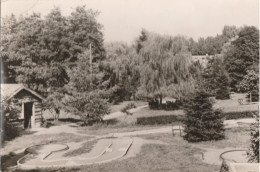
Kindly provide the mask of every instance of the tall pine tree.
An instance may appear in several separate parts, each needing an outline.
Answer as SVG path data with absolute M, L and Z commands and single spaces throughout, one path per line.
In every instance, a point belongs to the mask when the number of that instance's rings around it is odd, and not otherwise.
M 199 90 L 193 95 L 192 95 L 185 105 L 186 117 L 184 121 L 184 127 L 185 125 L 184 132 L 186 133 L 184 137 L 187 141 L 191 142 L 195 142 L 213 140 L 219 140 L 224 138 L 224 131 L 223 120 L 221 116 L 221 111 L 219 110 L 214 111 L 212 105 L 212 104 L 209 99 L 209 94 L 204 90 Z

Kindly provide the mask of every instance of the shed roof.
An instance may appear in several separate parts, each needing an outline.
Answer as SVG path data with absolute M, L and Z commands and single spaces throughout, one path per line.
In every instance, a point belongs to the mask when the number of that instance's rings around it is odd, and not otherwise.
M 44 98 L 34 91 L 28 88 L 27 88 L 22 84 L 1 84 L 1 101 L 6 100 L 8 100 L 13 97 L 17 94 L 22 90 L 25 90 L 29 92 L 35 96 L 42 100 L 44 100 Z

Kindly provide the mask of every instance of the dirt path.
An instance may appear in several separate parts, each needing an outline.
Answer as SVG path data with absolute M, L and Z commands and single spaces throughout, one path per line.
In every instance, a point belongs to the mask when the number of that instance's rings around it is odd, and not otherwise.
M 69 133 L 82 136 L 89 136 L 99 138 L 109 137 L 113 136 L 118 137 L 129 136 L 133 136 L 149 134 L 166 133 L 171 133 L 172 131 L 172 129 L 177 129 L 180 127 L 178 126 L 173 126 L 162 127 L 154 129 L 150 129 L 134 131 L 130 132 L 122 132 L 112 133 L 104 135 L 99 136 L 80 133 L 79 133 L 77 129 L 78 126 L 74 124 L 63 124 L 65 125 L 54 126 L 50 128 L 46 129 L 47 128 L 42 128 L 32 129 L 32 131 L 37 131 L 34 135 L 50 134 Z M 254 118 L 243 118 L 245 119 L 229 120 L 225 120 L 224 123 L 225 128 L 230 128 L 237 127 L 243 124 L 250 124 L 256 121 L 255 120 Z

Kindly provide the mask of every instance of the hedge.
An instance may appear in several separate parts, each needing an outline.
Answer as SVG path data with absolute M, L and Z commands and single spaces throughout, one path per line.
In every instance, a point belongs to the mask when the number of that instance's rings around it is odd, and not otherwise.
M 175 122 L 177 123 L 181 123 L 185 119 L 185 115 L 163 115 L 161 116 L 143 117 L 137 118 L 137 125 L 151 125 L 170 124 Z M 246 111 L 242 112 L 227 112 L 222 114 L 224 119 L 228 120 L 235 119 L 248 118 L 252 118 L 255 116 L 253 115 L 258 115 L 258 111 Z
M 252 118 L 256 115 L 258 115 L 258 111 L 244 111 L 242 112 L 229 112 L 223 113 L 223 117 L 227 120 L 235 119 L 248 118 Z
M 150 125 L 165 124 L 169 124 L 175 122 L 182 122 L 184 118 L 184 115 L 178 115 L 180 116 L 172 115 L 162 115 L 164 116 L 159 116 L 147 117 L 143 117 L 137 118 L 137 125 Z

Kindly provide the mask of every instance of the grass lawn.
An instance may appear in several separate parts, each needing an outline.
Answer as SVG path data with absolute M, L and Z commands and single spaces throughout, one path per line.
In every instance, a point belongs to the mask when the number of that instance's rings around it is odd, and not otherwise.
M 73 135 L 75 134 L 63 133 L 57 134 L 53 134 L 33 135 L 32 133 L 30 134 L 20 136 L 9 142 L 5 142 L 5 143 L 6 144 L 2 145 L 1 156 L 1 167 L 3 171 L 5 171 L 6 167 L 15 166 L 18 159 L 24 156 L 23 149 L 27 148 L 27 147 L 39 144 L 50 142 L 57 143 L 78 142 L 89 139 L 92 137 Z M 17 151 L 21 153 L 13 153 Z
M 182 110 L 176 110 L 172 111 L 168 110 L 170 111 L 166 110 L 152 110 L 148 108 L 150 107 L 145 107 L 147 108 L 144 108 L 133 114 L 133 116 L 137 118 L 140 117 L 151 117 L 156 116 L 171 115 L 184 115 L 184 111 Z
M 218 166 L 204 163 L 194 155 L 199 154 L 205 148 L 213 148 L 220 149 L 229 147 L 236 148 L 247 148 L 250 141 L 250 132 L 248 127 L 236 127 L 238 128 L 227 129 L 225 132 L 225 139 L 218 141 L 212 141 L 197 143 L 189 143 L 178 136 L 173 137 L 171 134 L 159 134 L 143 135 L 139 137 L 146 139 L 158 140 L 167 143 L 166 145 L 152 144 L 148 144 L 143 146 L 140 153 L 135 157 L 130 158 L 97 165 L 82 166 L 74 168 L 49 169 L 29 170 L 30 171 L 54 171 L 63 171 L 65 172 L 74 171 L 132 171 L 143 172 L 150 171 L 154 172 L 161 171 L 188 172 L 218 172 L 220 167 Z M 166 125 L 153 125 L 137 126 L 136 123 L 137 118 L 142 117 L 149 117 L 169 115 L 185 115 L 182 110 L 169 111 L 161 110 L 151 110 L 147 107 L 146 107 L 130 115 L 125 115 L 102 124 L 96 124 L 92 126 L 80 127 L 77 128 L 78 133 L 85 133 L 91 135 L 102 135 L 120 132 L 126 132 L 158 128 L 168 126 Z M 31 133 L 27 133 L 11 142 L 7 142 L 4 146 L 4 152 L 12 152 L 27 147 L 31 145 L 38 144 L 50 141 L 58 143 L 76 142 L 85 141 L 87 142 L 90 137 L 65 133 L 59 134 L 34 135 Z M 217 100 L 213 108 L 222 108 L 226 112 L 254 110 L 258 110 L 258 104 L 245 105 L 241 105 L 238 103 L 238 99 L 245 97 L 245 94 L 233 94 L 230 100 Z M 70 152 L 65 156 L 75 156 L 80 154 L 85 151 L 86 152 L 90 151 L 95 142 L 94 140 L 92 144 L 85 144 L 80 148 Z M 133 101 L 127 101 L 116 105 L 111 105 L 111 112 L 119 111 L 129 103 Z M 12 159 L 13 164 L 20 155 L 14 156 L 8 155 L 2 158 L 2 166 L 4 165 L 3 162 L 7 158 Z M 148 102 L 133 102 L 138 106 L 146 105 Z M 54 125 L 59 125 L 68 122 L 66 118 Z M 77 123 L 77 117 L 74 122 Z M 19 172 L 24 170 L 15 170 Z M 61 120 L 63 117 L 61 113 Z
M 231 95 L 230 99 L 226 100 L 216 100 L 213 106 L 215 108 L 219 108 L 223 110 L 225 112 L 234 112 L 251 111 L 258 111 L 258 103 L 254 103 L 246 105 L 240 105 L 238 101 L 239 99 L 243 99 L 243 102 L 246 102 L 246 94 L 242 94 L 234 93 L 236 94 L 231 94 Z
M 112 172 L 116 171 L 125 172 L 129 171 L 130 172 L 134 171 L 139 172 L 156 172 L 160 171 L 173 172 L 219 172 L 220 166 L 208 164 L 205 163 L 195 156 L 193 155 L 199 154 L 205 148 L 214 148 L 237 147 L 237 148 L 244 147 L 244 148 L 248 147 L 250 137 L 248 128 L 244 128 L 234 128 L 226 130 L 226 139 L 218 141 L 195 143 L 189 143 L 182 138 L 178 136 L 174 136 L 174 137 L 170 134 L 159 134 L 143 135 L 139 137 L 146 139 L 159 140 L 167 144 L 149 144 L 143 145 L 140 153 L 135 157 L 95 165 L 82 166 L 73 168 L 47 169 L 47 171 L 61 171 L 66 172 L 73 171 L 71 172 L 82 171 L 105 171 Z M 40 170 L 35 170 L 35 172 L 39 171 L 40 172 L 46 171 L 46 169 L 38 169 Z M 77 155 L 80 152 L 76 152 Z M 21 171 L 20 169 L 15 171 Z
M 111 113 L 115 112 L 120 111 L 128 104 L 130 103 L 134 103 L 137 107 L 139 106 L 148 105 L 148 102 L 144 101 L 125 101 L 123 102 L 118 103 L 120 104 L 112 105 L 110 107 L 110 111 Z
M 70 151 L 64 154 L 64 157 L 74 157 L 78 155 L 80 155 L 84 153 L 89 153 L 97 142 L 99 141 L 97 140 L 93 140 L 91 141 L 90 141 L 83 143 L 83 145 L 79 148 L 72 151 Z
M 3 151 L 8 154 L 8 153 L 17 151 L 18 150 L 24 149 L 28 147 L 33 145 L 45 143 L 50 142 L 57 143 L 76 142 L 78 142 L 92 138 L 93 137 L 84 136 L 80 136 L 68 133 L 62 133 L 58 134 L 49 134 L 37 135 L 33 135 L 27 134 L 29 135 L 23 135 L 14 139 L 14 140 L 5 143 L 2 147 L 3 147 Z
M 148 126 L 150 125 L 141 126 L 143 125 L 138 126 L 132 125 L 120 127 L 119 125 L 111 125 L 99 124 L 97 125 L 81 127 L 78 127 L 78 133 L 82 133 L 92 135 L 102 135 L 114 133 L 123 132 L 128 132 L 141 130 L 154 129 L 159 127 L 155 125 Z M 165 124 L 164 127 L 166 126 Z
M 234 128 L 226 129 L 225 134 L 225 138 L 224 140 L 216 141 L 211 141 L 198 143 L 194 143 L 195 146 L 196 144 L 201 147 L 201 146 L 217 148 L 224 148 L 228 147 L 241 148 L 246 148 L 249 146 L 250 140 L 250 129 L 246 127 L 238 127 Z

